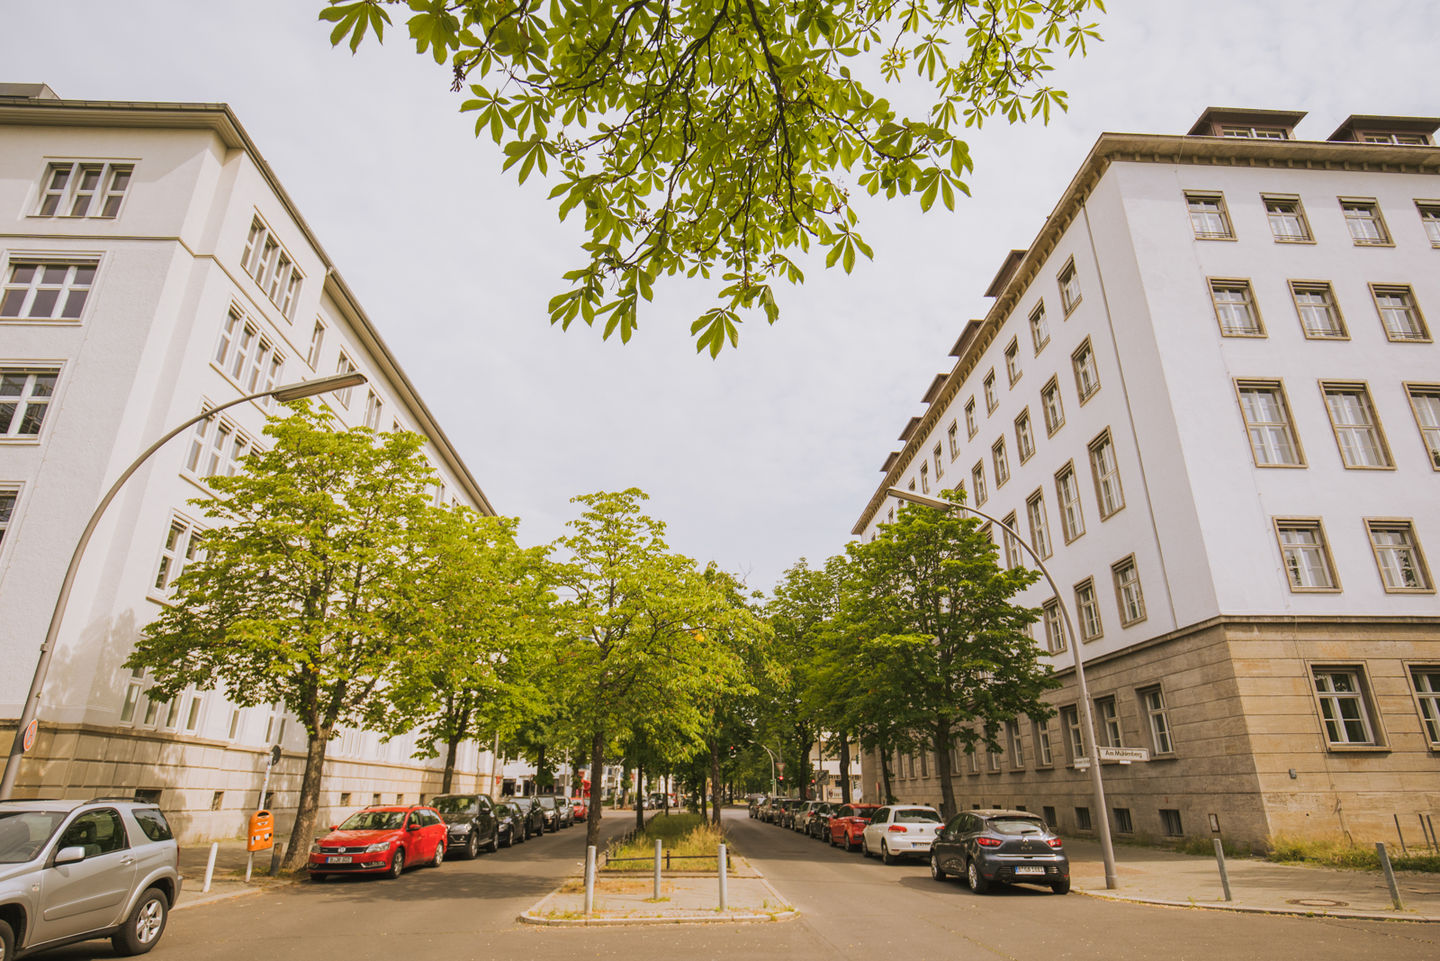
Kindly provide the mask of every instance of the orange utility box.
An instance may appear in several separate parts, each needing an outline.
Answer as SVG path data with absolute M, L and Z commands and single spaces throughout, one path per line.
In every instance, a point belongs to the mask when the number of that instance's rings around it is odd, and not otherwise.
M 272 812 L 262 810 L 255 813 L 250 818 L 247 842 L 247 851 L 252 852 L 271 849 L 274 843 L 273 838 L 274 825 Z

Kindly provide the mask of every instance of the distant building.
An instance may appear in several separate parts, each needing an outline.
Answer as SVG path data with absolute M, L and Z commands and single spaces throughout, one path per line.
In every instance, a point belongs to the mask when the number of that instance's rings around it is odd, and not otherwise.
M 1001 753 L 954 757 L 954 786 L 962 807 L 1027 807 L 1069 833 L 1090 831 L 1105 816 L 1118 836 L 1208 835 L 1212 813 L 1226 836 L 1260 842 L 1280 834 L 1380 838 L 1440 807 L 1440 612 L 1429 555 L 1440 549 L 1440 356 L 1432 325 L 1440 315 L 1440 152 L 1431 139 L 1440 119 L 1351 116 L 1325 141 L 1294 139 L 1300 112 L 1209 109 L 1186 136 L 1102 134 L 1028 250 L 1010 252 L 987 292 L 994 308 L 965 327 L 953 349 L 954 366 L 931 383 L 852 533 L 870 539 L 899 506 L 885 491 L 893 485 L 929 493 L 963 487 L 969 504 L 1008 522 L 1046 558 L 1062 596 L 1040 581 L 1021 600 L 1045 612 L 1034 636 L 1065 685 L 1047 698 L 1059 714 L 1045 724 L 1023 717 L 997 733 Z M 1103 766 L 1110 811 L 1092 811 L 1089 780 L 1074 764 L 1082 753 L 1071 645 L 1081 644 L 1101 745 L 1146 748 L 1149 761 Z M 890 757 L 895 790 L 904 800 L 939 801 L 933 757 Z M 1003 564 L 1024 563 L 1018 547 L 993 530 Z M 1064 635 L 1059 601 L 1072 611 L 1080 638 Z
M 8 747 L 65 567 L 88 515 L 120 470 L 164 431 L 212 405 L 275 385 L 356 369 L 368 375 L 370 384 L 325 398 L 344 424 L 417 431 L 428 439 L 424 450 L 439 478 L 434 500 L 494 510 L 259 152 L 226 105 L 94 102 L 59 99 L 44 85 L 0 85 L 0 532 L 0 729 L 0 740 Z M 148 698 L 151 679 L 121 667 L 142 627 L 156 615 L 191 554 L 192 536 L 206 521 L 187 501 L 207 493 L 202 477 L 235 471 L 238 458 L 264 441 L 261 430 L 274 405 L 253 403 L 231 409 L 162 449 L 122 491 L 85 554 L 43 698 L 39 740 L 21 769 L 17 796 L 75 796 L 139 792 L 158 799 L 185 840 L 238 834 L 258 802 L 266 748 L 278 742 L 286 752 L 271 783 L 272 807 L 283 824 L 296 807 L 306 736 L 282 704 L 239 710 L 219 691 L 189 691 L 165 703 Z M 373 732 L 345 729 L 330 746 L 321 818 L 374 802 L 415 802 L 439 789 L 440 763 L 415 761 L 412 736 L 384 742 Z M 491 756 L 472 743 L 462 746 L 456 790 L 491 787 Z

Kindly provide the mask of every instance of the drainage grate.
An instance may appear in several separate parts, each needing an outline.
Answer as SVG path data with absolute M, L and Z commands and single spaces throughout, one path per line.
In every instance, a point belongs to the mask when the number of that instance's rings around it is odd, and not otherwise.
M 1289 899 L 1286 903 L 1299 906 L 1316 907 L 1344 907 L 1349 906 L 1348 902 L 1338 900 L 1322 898 L 1303 898 L 1299 899 Z

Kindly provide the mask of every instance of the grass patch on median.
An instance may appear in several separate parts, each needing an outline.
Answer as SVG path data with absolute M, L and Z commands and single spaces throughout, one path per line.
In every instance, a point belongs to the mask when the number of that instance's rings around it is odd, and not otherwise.
M 1351 844 L 1337 840 L 1322 840 L 1302 839 L 1282 835 L 1274 838 L 1268 860 L 1284 863 L 1311 863 L 1334 868 L 1378 871 L 1380 867 L 1378 854 L 1373 845 L 1366 846 Z M 1440 873 L 1440 855 L 1422 853 L 1400 854 L 1390 850 L 1386 844 L 1392 866 L 1397 870 L 1433 873 Z
M 610 849 L 603 870 L 608 873 L 654 871 L 654 841 L 660 840 L 672 859 L 669 866 L 670 871 L 718 871 L 717 847 L 726 840 L 720 828 L 702 819 L 699 814 L 654 815 L 647 823 L 645 831 Z M 639 860 L 616 860 L 632 857 Z M 732 848 L 727 852 L 733 856 Z

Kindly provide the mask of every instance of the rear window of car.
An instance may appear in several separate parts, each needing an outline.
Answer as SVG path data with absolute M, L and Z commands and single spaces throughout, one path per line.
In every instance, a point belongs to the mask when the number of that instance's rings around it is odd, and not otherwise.
M 988 828 L 1000 834 L 1013 835 L 1044 833 L 1044 823 L 1037 819 L 1015 818 L 994 818 L 987 822 Z
M 938 813 L 932 810 L 919 809 L 896 810 L 893 820 L 899 822 L 919 823 L 924 822 L 939 822 L 941 819 Z
M 146 837 L 153 842 L 173 840 L 173 833 L 167 821 L 161 811 L 155 808 L 133 809 L 132 815 Z

